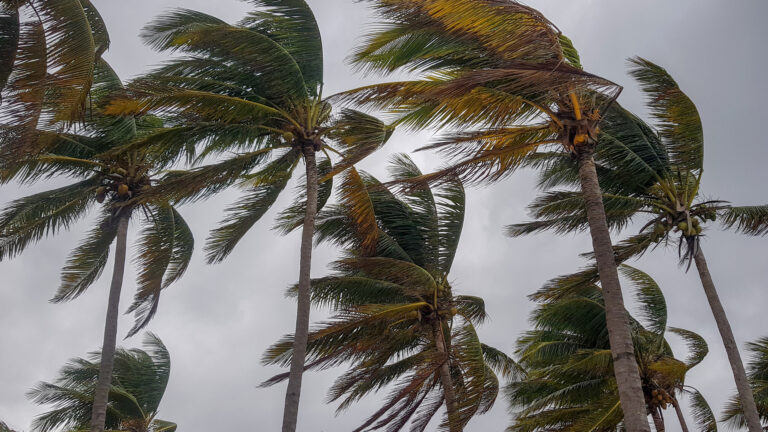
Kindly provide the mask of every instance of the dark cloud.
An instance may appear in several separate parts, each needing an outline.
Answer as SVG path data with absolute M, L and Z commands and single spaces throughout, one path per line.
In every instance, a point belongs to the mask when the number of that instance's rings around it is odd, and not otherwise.
M 761 21 L 768 15 L 768 2 L 749 0 L 731 3 L 699 0 L 628 2 L 607 0 L 555 1 L 532 1 L 580 47 L 584 67 L 624 85 L 623 105 L 644 113 L 641 97 L 625 74 L 625 58 L 641 55 L 666 66 L 699 107 L 705 124 L 706 152 L 704 191 L 708 194 L 742 204 L 768 202 L 764 164 L 768 157 L 763 124 L 767 111 L 761 97 L 768 93 L 763 52 L 768 32 Z M 257 384 L 279 370 L 260 366 L 259 357 L 269 344 L 294 327 L 295 304 L 283 296 L 284 289 L 297 278 L 299 238 L 296 234 L 282 238 L 270 230 L 270 217 L 291 200 L 286 196 L 223 265 L 205 266 L 199 249 L 188 275 L 164 294 L 158 316 L 149 327 L 167 342 L 173 359 L 173 372 L 160 416 L 178 423 L 184 432 L 207 432 L 213 430 L 279 430 L 284 388 L 258 389 Z M 59 306 L 47 303 L 57 287 L 59 267 L 88 226 L 89 220 L 29 250 L 22 258 L 0 264 L 3 283 L 0 296 L 0 418 L 23 431 L 40 409 L 27 401 L 23 394 L 40 379 L 52 379 L 66 360 L 97 348 L 101 340 L 109 277 L 105 277 L 79 300 Z M 479 330 L 485 341 L 512 354 L 516 336 L 525 329 L 532 304 L 525 298 L 549 278 L 576 270 L 584 263 L 576 255 L 590 248 L 588 236 L 557 237 L 546 235 L 512 240 L 502 236 L 502 225 L 526 219 L 525 206 L 534 195 L 532 173 L 526 171 L 492 187 L 469 191 L 467 222 L 453 274 L 455 290 L 485 297 L 492 319 Z M 739 344 L 765 336 L 768 269 L 765 265 L 765 239 L 746 238 L 732 233 L 708 232 L 703 244 Z M 718 410 L 735 388 L 726 358 L 695 272 L 685 274 L 676 264 L 676 253 L 670 250 L 651 253 L 634 265 L 649 272 L 663 286 L 669 305 L 671 325 L 699 331 L 710 343 L 710 356 L 691 373 L 688 383 L 700 389 Z M 190 0 L 94 0 L 111 29 L 113 44 L 107 58 L 125 79 L 138 74 L 163 58 L 140 44 L 137 36 L 142 25 L 166 8 L 183 7 L 205 11 L 235 23 L 250 6 L 247 2 Z M 324 35 L 327 94 L 379 79 L 355 75 L 343 61 L 372 19 L 364 4 L 347 0 L 310 0 Z M 325 392 L 338 371 L 306 374 L 299 429 L 307 431 L 348 431 L 376 408 L 377 398 L 369 398 L 336 417 L 333 406 L 325 404 Z M 182 208 L 201 245 L 221 216 L 224 205 L 237 199 L 237 191 L 230 191 L 206 203 Z M 384 164 L 393 152 L 411 150 L 431 139 L 429 133 L 415 134 L 397 133 L 388 147 L 362 164 L 376 176 L 385 176 Z M 472 421 L 469 431 L 500 430 L 511 422 L 501 397 L 493 411 Z M 331 248 L 316 249 L 313 275 L 322 275 L 336 252 Z M 0 204 L 43 187 L 6 187 L 0 190 Z M 132 270 L 127 275 L 122 304 L 127 305 L 135 287 Z M 440 163 L 430 154 L 418 153 L 414 158 L 424 168 Z M 120 322 L 123 335 L 131 326 L 130 316 Z M 324 317 L 327 311 L 314 311 L 313 319 Z M 669 431 L 679 430 L 669 415 Z M 138 346 L 140 337 L 121 343 Z M 674 349 L 682 351 L 682 344 L 675 340 Z

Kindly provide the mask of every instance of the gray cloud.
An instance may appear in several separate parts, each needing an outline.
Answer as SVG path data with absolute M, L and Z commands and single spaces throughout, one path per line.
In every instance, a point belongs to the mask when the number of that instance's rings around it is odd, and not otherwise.
M 699 107 L 705 124 L 706 152 L 704 189 L 708 194 L 742 204 L 767 202 L 765 162 L 768 158 L 763 122 L 768 113 L 762 100 L 768 92 L 764 51 L 768 33 L 762 22 L 768 14 L 768 3 L 758 0 L 724 2 L 696 0 L 635 2 L 605 0 L 531 1 L 580 46 L 584 67 L 626 86 L 620 102 L 629 108 L 644 113 L 641 97 L 625 73 L 625 58 L 639 54 L 667 67 Z M 279 430 L 284 388 L 258 389 L 257 384 L 279 370 L 260 366 L 259 357 L 268 345 L 293 328 L 295 304 L 282 293 L 297 278 L 299 237 L 295 234 L 282 239 L 270 230 L 270 218 L 291 201 L 286 196 L 223 265 L 205 266 L 199 251 L 186 278 L 166 291 L 157 317 L 149 327 L 169 345 L 174 369 L 161 412 L 162 417 L 179 423 L 181 432 L 207 432 L 213 430 Z M 53 239 L 45 240 L 18 259 L 0 264 L 4 283 L 0 291 L 0 418 L 23 431 L 41 409 L 27 402 L 23 394 L 39 380 L 52 379 L 66 360 L 97 348 L 101 340 L 109 277 L 105 277 L 79 300 L 61 306 L 47 303 L 58 283 L 58 270 L 89 224 L 87 220 Z M 492 319 L 479 330 L 485 342 L 512 353 L 515 339 L 527 326 L 527 316 L 533 305 L 525 298 L 549 278 L 576 270 L 584 263 L 576 255 L 590 248 L 588 236 L 557 237 L 545 235 L 513 240 L 501 236 L 502 225 L 526 219 L 525 206 L 535 194 L 532 172 L 523 172 L 500 184 L 470 191 L 468 216 L 453 274 L 455 290 L 485 297 Z M 712 231 L 703 242 L 739 344 L 767 335 L 765 310 L 768 300 L 765 240 Z M 651 253 L 635 264 L 658 279 L 667 296 L 671 325 L 699 331 L 710 343 L 710 356 L 691 373 L 688 384 L 698 387 L 717 410 L 733 392 L 733 380 L 714 324 L 695 273 L 686 274 L 676 266 L 676 253 L 670 250 Z M 246 2 L 190 0 L 94 0 L 110 27 L 113 43 L 107 58 L 126 80 L 163 59 L 141 44 L 137 36 L 142 25 L 164 9 L 181 6 L 204 11 L 234 22 L 250 7 Z M 351 0 L 310 0 L 324 35 L 327 94 L 380 79 L 355 75 L 343 61 L 372 19 L 365 5 Z M 338 371 L 306 374 L 300 418 L 301 431 L 348 431 L 376 408 L 377 398 L 369 398 L 337 417 L 323 396 Z M 209 201 L 182 209 L 200 245 L 221 217 L 223 207 L 238 198 L 235 190 Z M 387 148 L 363 163 L 363 168 L 383 178 L 385 162 L 393 152 L 411 150 L 431 139 L 429 133 L 413 134 L 398 132 Z M 493 411 L 472 421 L 468 431 L 502 430 L 511 422 L 501 397 Z M 337 251 L 323 246 L 315 251 L 313 275 L 322 275 Z M 38 184 L 32 188 L 5 187 L 0 192 L 0 204 L 44 187 Z M 127 276 L 122 304 L 127 305 L 135 287 L 132 271 Z M 414 159 L 427 169 L 440 163 L 432 155 L 420 153 Z M 130 316 L 120 322 L 123 335 L 130 327 Z M 679 430 L 670 414 L 668 431 Z M 322 318 L 328 311 L 315 311 L 313 319 Z M 138 346 L 140 337 L 122 343 Z M 683 350 L 679 340 L 672 347 Z

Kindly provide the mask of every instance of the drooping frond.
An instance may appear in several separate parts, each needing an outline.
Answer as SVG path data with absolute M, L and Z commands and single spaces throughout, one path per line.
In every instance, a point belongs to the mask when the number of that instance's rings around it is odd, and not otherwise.
M 71 300 L 79 296 L 98 279 L 107 263 L 110 247 L 117 235 L 118 224 L 116 218 L 108 209 L 102 215 L 95 227 L 88 233 L 86 238 L 70 255 L 62 271 L 61 284 L 55 296 L 51 301 L 60 302 Z
M 716 418 L 707 401 L 699 391 L 691 387 L 687 387 L 686 392 L 690 399 L 690 411 L 699 430 L 703 432 L 717 432 L 718 430 Z
M 692 331 L 674 327 L 669 327 L 669 331 L 678 335 L 684 340 L 689 351 L 689 354 L 685 361 L 686 364 L 689 369 L 702 362 L 708 353 L 708 345 L 703 337 Z
M 128 311 L 136 313 L 136 324 L 129 332 L 127 337 L 133 336 L 146 326 L 156 313 L 159 303 L 161 291 L 180 278 L 186 270 L 191 259 L 194 248 L 194 240 L 191 230 L 178 212 L 171 205 L 162 205 L 153 207 L 149 213 L 137 247 L 137 255 L 135 260 L 140 270 L 138 277 L 138 289 L 135 295 L 133 303 Z
M 666 329 L 667 321 L 667 305 L 663 294 L 657 283 L 646 273 L 636 268 L 624 264 L 619 266 L 619 270 L 623 276 L 631 280 L 636 289 L 635 296 L 642 309 L 642 316 L 644 320 L 645 327 L 658 335 L 663 335 Z

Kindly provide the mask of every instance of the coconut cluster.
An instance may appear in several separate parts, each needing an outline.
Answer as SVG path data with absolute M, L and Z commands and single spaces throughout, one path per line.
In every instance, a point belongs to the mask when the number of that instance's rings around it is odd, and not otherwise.
M 651 239 L 655 242 L 661 241 L 665 237 L 668 232 L 682 233 L 684 237 L 692 237 L 700 235 L 703 231 L 702 224 L 708 221 L 715 221 L 718 217 L 715 209 L 701 205 L 687 212 L 682 212 L 674 216 L 668 215 L 666 217 L 658 219 L 653 228 Z
M 663 389 L 659 388 L 651 391 L 650 395 L 646 395 L 648 405 L 652 408 L 660 407 L 665 410 L 669 405 L 673 405 L 673 400 L 671 395 Z
M 114 201 L 125 201 L 134 197 L 138 192 L 148 190 L 151 186 L 151 182 L 149 178 L 146 174 L 138 174 L 136 168 L 123 168 L 119 167 L 110 169 L 102 178 L 101 185 L 96 190 L 96 198 L 97 202 L 102 203 L 108 198 Z

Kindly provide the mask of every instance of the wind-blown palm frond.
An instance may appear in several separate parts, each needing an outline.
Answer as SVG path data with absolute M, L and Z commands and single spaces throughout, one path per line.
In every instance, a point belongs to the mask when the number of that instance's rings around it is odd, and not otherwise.
M 115 355 L 115 363 L 110 392 L 106 428 L 110 430 L 135 430 L 139 431 L 160 430 L 173 431 L 175 424 L 156 418 L 170 375 L 170 357 L 166 348 L 157 336 L 150 333 L 144 338 L 144 349 L 118 349 Z M 40 405 L 50 405 L 53 409 L 36 417 L 33 423 L 33 431 L 44 432 L 63 429 L 70 430 L 87 430 L 90 424 L 94 385 L 99 372 L 100 352 L 95 352 L 87 359 L 73 359 L 63 367 L 54 383 L 41 382 L 28 393 L 28 397 Z M 153 424 L 163 429 L 149 428 Z M 127 425 L 133 425 L 134 429 L 129 429 Z
M 747 349 L 751 354 L 751 358 L 747 365 L 747 374 L 750 385 L 753 391 L 759 415 L 763 425 L 768 425 L 768 338 L 764 337 L 747 344 Z M 722 414 L 721 421 L 726 422 L 730 427 L 737 428 L 742 428 L 746 427 L 746 421 L 741 403 L 738 395 L 734 395 L 729 400 Z
M 728 207 L 720 212 L 724 218 L 722 224 L 728 229 L 734 228 L 738 232 L 755 236 L 764 236 L 768 234 L 768 205 L 760 206 Z

